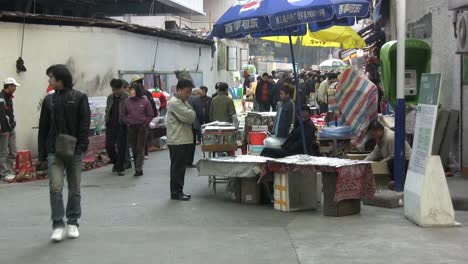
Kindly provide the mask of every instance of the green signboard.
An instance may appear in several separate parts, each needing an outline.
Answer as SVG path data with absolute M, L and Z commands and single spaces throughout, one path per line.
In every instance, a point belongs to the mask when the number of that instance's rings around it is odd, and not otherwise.
M 442 77 L 440 73 L 435 74 L 423 73 L 421 77 L 421 84 L 419 94 L 419 98 L 418 103 L 420 104 L 437 105 L 438 103 L 441 78 Z

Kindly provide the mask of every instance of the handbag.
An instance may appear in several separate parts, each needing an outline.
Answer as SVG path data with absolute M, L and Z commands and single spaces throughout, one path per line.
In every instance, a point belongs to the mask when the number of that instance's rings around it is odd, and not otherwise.
M 57 136 L 55 142 L 55 155 L 59 158 L 63 160 L 69 160 L 73 158 L 75 151 L 77 143 L 77 138 L 73 136 L 66 134 L 62 133 L 61 127 L 57 129 L 55 117 L 55 113 L 54 108 L 53 99 L 51 99 L 51 104 L 52 120 L 55 131 Z M 62 113 L 61 109 L 62 105 L 60 103 L 59 108 L 59 121 Z M 72 89 L 72 98 L 74 92 Z

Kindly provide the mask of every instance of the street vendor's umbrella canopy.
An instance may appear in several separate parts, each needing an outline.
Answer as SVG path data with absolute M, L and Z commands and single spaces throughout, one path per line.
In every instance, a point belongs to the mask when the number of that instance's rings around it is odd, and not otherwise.
M 256 38 L 271 36 L 297 36 L 307 34 L 307 26 L 314 32 L 334 26 L 351 26 L 355 24 L 357 18 L 363 18 L 368 17 L 370 0 L 239 0 L 230 8 L 225 13 L 215 24 L 209 37 L 226 38 L 234 39 L 250 36 Z M 296 84 L 296 88 L 299 86 L 295 64 L 292 42 L 290 38 L 290 44 L 292 61 Z M 301 129 L 301 133 L 304 153 L 307 153 L 309 148 L 306 144 L 304 131 L 303 122 L 299 122 Z M 299 93 L 296 93 L 296 108 L 300 118 L 302 119 L 300 107 Z
M 296 44 L 299 39 L 301 46 L 314 47 L 334 47 L 346 49 L 361 48 L 365 47 L 365 42 L 351 27 L 347 26 L 332 26 L 332 27 L 315 32 L 308 30 L 306 35 L 297 37 L 297 36 L 292 37 L 292 44 Z M 266 40 L 285 44 L 289 44 L 289 36 L 273 36 L 271 37 L 262 37 L 262 39 Z
M 230 8 L 225 13 L 215 24 L 210 36 L 221 38 L 242 38 L 250 35 L 253 37 L 274 36 L 303 35 L 307 33 L 307 23 L 312 31 L 318 31 L 335 25 L 344 26 L 351 26 L 355 24 L 355 19 L 369 16 L 369 0 L 239 0 Z

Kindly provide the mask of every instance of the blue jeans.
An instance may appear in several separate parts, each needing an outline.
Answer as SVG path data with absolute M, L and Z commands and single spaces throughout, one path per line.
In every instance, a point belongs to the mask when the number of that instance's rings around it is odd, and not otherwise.
M 73 225 L 78 225 L 78 220 L 81 216 L 81 208 L 80 201 L 81 203 L 80 185 L 82 166 L 82 154 L 75 154 L 72 160 L 65 161 L 58 158 L 53 154 L 48 154 L 48 169 L 50 193 L 51 215 L 53 224 L 53 228 L 59 227 L 63 227 L 65 224 L 63 219 L 65 212 L 62 193 L 64 185 L 64 178 L 67 177 L 68 191 L 68 198 L 66 210 L 67 223 Z

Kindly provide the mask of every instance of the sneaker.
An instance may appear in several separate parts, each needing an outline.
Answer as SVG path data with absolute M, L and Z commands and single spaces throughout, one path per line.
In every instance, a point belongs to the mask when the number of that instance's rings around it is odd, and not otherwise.
M 119 171 L 118 174 L 118 176 L 125 176 L 125 171 Z
M 141 171 L 136 171 L 134 175 L 136 177 L 143 176 L 143 172 Z
M 68 225 L 67 232 L 67 237 L 70 238 L 74 239 L 79 237 L 79 231 L 77 226 L 75 225 Z
M 51 241 L 55 242 L 59 242 L 63 240 L 64 236 L 64 228 L 62 227 L 56 227 L 58 228 L 54 228 L 53 231 L 51 238 Z
M 144 159 L 147 160 L 150 158 L 147 156 L 145 156 Z
M 13 182 L 15 180 L 16 176 L 12 174 L 8 174 L 10 175 L 6 175 L 3 179 L 5 180 L 3 181 L 9 182 Z

